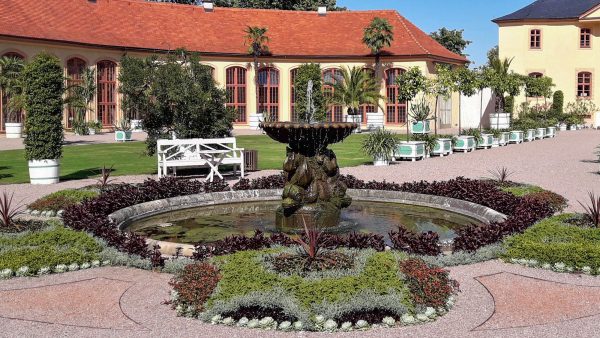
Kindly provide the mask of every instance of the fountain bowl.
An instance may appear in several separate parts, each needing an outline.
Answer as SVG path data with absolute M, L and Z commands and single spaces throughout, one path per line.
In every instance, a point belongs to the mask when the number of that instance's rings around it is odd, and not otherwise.
M 259 127 L 269 136 L 276 141 L 281 143 L 288 144 L 291 149 L 299 151 L 306 154 L 314 153 L 316 151 L 321 150 L 332 144 L 339 143 L 352 134 L 353 130 L 359 127 L 359 124 L 346 122 L 314 123 L 286 122 L 262 122 Z

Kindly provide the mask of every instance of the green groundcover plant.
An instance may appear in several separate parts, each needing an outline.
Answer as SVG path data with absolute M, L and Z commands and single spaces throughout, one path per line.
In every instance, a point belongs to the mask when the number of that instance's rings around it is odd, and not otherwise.
M 9 269 L 16 271 L 23 267 L 28 267 L 30 271 L 35 272 L 45 267 L 54 267 L 61 264 L 69 265 L 75 263 L 80 264 L 100 259 L 99 255 L 103 248 L 94 238 L 83 232 L 76 231 L 65 228 L 57 224 L 55 224 L 47 228 L 39 231 L 30 231 L 14 234 L 4 234 L 0 235 L 0 270 Z
M 505 259 L 516 262 L 523 261 L 525 265 L 550 268 L 557 266 L 559 270 L 570 271 L 581 271 L 592 274 L 598 274 L 600 266 L 600 229 L 574 225 L 568 222 L 576 216 L 572 214 L 565 214 L 543 220 L 527 230 L 522 234 L 507 238 L 504 242 L 506 253 L 501 256 Z
M 100 194 L 96 191 L 81 189 L 67 189 L 52 193 L 41 198 L 29 205 L 29 209 L 43 211 L 52 211 L 57 212 L 71 206 L 79 203 L 87 199 L 96 197 Z

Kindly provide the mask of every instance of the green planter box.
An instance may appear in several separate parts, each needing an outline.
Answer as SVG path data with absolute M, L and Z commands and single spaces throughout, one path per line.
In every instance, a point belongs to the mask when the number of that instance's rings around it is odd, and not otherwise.
M 468 136 L 462 135 L 464 136 L 458 136 L 455 144 L 453 149 L 456 151 L 469 152 L 475 150 L 476 146 L 476 141 L 474 137 L 472 136 Z
M 538 128 L 536 129 L 535 138 L 538 139 L 544 139 L 546 135 L 546 128 Z
M 537 130 L 535 129 L 528 129 L 525 134 L 524 136 L 524 140 L 528 142 L 531 142 L 535 140 L 535 138 Z
M 436 144 L 432 152 L 432 155 L 434 155 L 442 157 L 453 153 L 452 144 L 452 140 L 450 139 L 440 138 L 442 139 L 437 139 Z
M 428 121 L 416 121 L 412 122 L 411 127 L 411 132 L 414 134 L 427 134 L 431 132 L 430 127 L 430 121 L 426 120 Z
M 493 141 L 493 135 L 491 134 L 482 134 L 480 140 L 477 140 L 477 148 L 480 149 L 488 149 L 492 147 Z
M 115 131 L 115 141 L 122 142 L 131 141 L 132 139 L 132 131 Z
M 510 143 L 519 144 L 523 142 L 524 140 L 524 132 L 522 131 L 516 130 L 518 131 L 511 131 L 510 134 L 509 141 Z
M 395 151 L 394 156 L 396 160 L 405 159 L 409 159 L 414 162 L 418 159 L 425 159 L 427 154 L 426 153 L 426 146 L 425 142 L 421 141 L 402 141 L 398 146 Z

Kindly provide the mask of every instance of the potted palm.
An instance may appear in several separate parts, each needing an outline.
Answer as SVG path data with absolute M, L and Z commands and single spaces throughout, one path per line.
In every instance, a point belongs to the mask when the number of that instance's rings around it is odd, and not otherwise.
M 132 139 L 132 129 L 129 120 L 125 119 L 123 119 L 118 123 L 114 125 L 115 133 L 115 141 L 119 141 L 124 142 L 133 140 Z
M 379 129 L 374 132 L 370 133 L 364 140 L 362 144 L 362 151 L 373 158 L 373 164 L 376 166 L 384 166 L 388 165 L 398 144 L 398 140 L 395 134 L 385 129 Z
M 97 121 L 90 121 L 87 123 L 88 131 L 89 135 L 94 135 L 100 133 L 102 129 L 102 123 L 96 120 Z
M 6 113 L 5 128 L 7 138 L 21 138 L 22 136 L 23 125 L 19 117 L 21 116 L 24 104 L 24 98 L 22 94 L 23 84 L 21 74 L 24 68 L 24 63 L 21 59 L 13 57 L 2 57 L 0 60 L 0 86 L 3 90 L 6 99 L 5 112 Z
M 52 184 L 59 182 L 59 159 L 62 155 L 62 145 L 64 138 L 62 123 L 62 115 L 64 82 L 63 71 L 59 58 L 46 53 L 41 53 L 34 57 L 31 63 L 25 66 L 23 73 L 23 91 L 25 107 L 28 115 L 26 120 L 25 155 L 28 161 L 31 184 Z
M 431 109 L 425 97 L 423 97 L 416 103 L 411 105 L 411 110 L 409 115 L 412 120 L 411 129 L 412 134 L 427 134 L 431 132 L 430 125 L 430 119 Z
M 86 122 L 86 116 L 93 111 L 91 107 L 97 90 L 95 78 L 95 71 L 90 68 L 85 68 L 82 75 L 82 79 L 81 83 L 77 83 L 67 87 L 67 95 L 65 102 L 69 108 L 74 109 L 75 115 L 72 124 L 73 132 L 77 135 L 86 135 L 95 134 L 97 129 L 95 122 Z
M 335 79 L 331 82 L 327 84 L 333 87 L 333 94 L 327 102 L 331 105 L 340 105 L 347 108 L 347 122 L 361 123 L 360 106 L 365 104 L 378 106 L 380 101 L 385 98 L 380 93 L 380 86 L 370 72 L 365 71 L 360 67 L 355 66 L 351 68 L 343 67 L 341 73 L 341 78 Z M 359 127 L 356 132 L 360 132 L 361 128 Z

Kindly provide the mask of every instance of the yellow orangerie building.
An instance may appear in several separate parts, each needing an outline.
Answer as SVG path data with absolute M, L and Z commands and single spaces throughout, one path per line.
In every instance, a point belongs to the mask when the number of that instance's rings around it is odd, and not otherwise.
M 592 100 L 600 108 L 600 0 L 539 0 L 511 14 L 492 20 L 499 25 L 499 52 L 501 58 L 513 58 L 511 69 L 518 73 L 531 76 L 550 76 L 556 85 L 553 90 L 563 90 L 566 103 L 582 99 Z M 525 96 L 516 99 L 516 104 L 524 102 Z
M 63 64 L 66 78 L 70 84 L 79 82 L 86 66 L 95 69 L 98 91 L 88 120 L 98 120 L 108 129 L 122 118 L 118 88 L 119 61 L 124 54 L 143 57 L 155 53 L 167 53 L 181 47 L 201 53 L 202 61 L 213 68 L 215 81 L 230 93 L 228 105 L 237 109 L 236 128 L 247 128 L 252 116 L 256 114 L 256 92 L 258 92 L 260 112 L 268 111 L 282 121 L 294 120 L 293 78 L 295 69 L 303 63 L 314 62 L 321 64 L 324 79 L 335 79 L 341 66 L 373 68 L 374 57 L 362 41 L 364 28 L 376 17 L 386 18 L 394 28 L 394 40 L 392 46 L 382 51 L 383 72 L 381 94 L 387 98 L 381 102 L 381 108 L 373 106 L 362 106 L 363 120 L 378 115 L 388 127 L 402 127 L 406 122 L 407 105 L 396 101 L 395 77 L 409 67 L 419 67 L 426 75 L 433 76 L 436 63 L 463 65 L 466 59 L 447 50 L 395 11 L 300 12 L 272 10 L 240 9 L 158 3 L 139 0 L 1 0 L 0 5 L 0 57 L 4 55 L 28 59 L 42 51 L 47 51 L 59 57 Z M 245 42 L 245 30 L 249 26 L 267 27 L 268 31 L 270 56 L 261 57 L 258 72 L 258 89 L 254 85 L 255 70 Z M 452 98 L 440 102 L 439 127 L 455 127 L 458 123 L 458 97 L 456 93 Z M 329 107 L 328 120 L 341 121 L 345 119 L 345 107 Z M 65 128 L 70 128 L 74 113 L 65 108 L 64 121 Z M 0 115 L 0 128 L 4 128 L 5 113 Z

